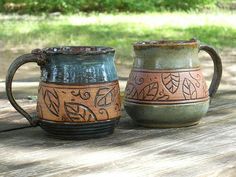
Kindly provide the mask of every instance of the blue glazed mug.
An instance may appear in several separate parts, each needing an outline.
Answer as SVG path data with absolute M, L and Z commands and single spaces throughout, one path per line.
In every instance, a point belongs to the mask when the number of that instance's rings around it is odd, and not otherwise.
M 56 137 L 69 139 L 74 138 L 84 139 L 104 136 L 113 133 L 115 127 L 121 115 L 120 108 L 121 106 L 118 79 L 114 62 L 115 49 L 109 47 L 91 46 L 79 46 L 77 47 L 57 47 L 33 50 L 30 54 L 26 54 L 19 57 L 14 61 L 9 68 L 6 79 L 6 92 L 9 100 L 16 110 L 24 116 L 33 127 L 38 125 L 52 135 Z M 41 77 L 38 91 L 37 108 L 37 116 L 31 116 L 18 105 L 12 95 L 12 80 L 17 69 L 22 65 L 29 62 L 35 62 L 41 67 Z

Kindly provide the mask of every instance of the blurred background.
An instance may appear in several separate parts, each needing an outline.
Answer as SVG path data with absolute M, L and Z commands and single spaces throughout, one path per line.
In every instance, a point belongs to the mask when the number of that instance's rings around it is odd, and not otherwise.
M 196 38 L 202 42 L 215 47 L 222 57 L 224 70 L 223 79 L 220 90 L 232 89 L 232 86 L 236 86 L 236 16 L 235 12 L 236 8 L 236 0 L 137 0 L 47 0 L 0 0 L 0 99 L 6 98 L 4 82 L 7 70 L 10 64 L 16 57 L 29 52 L 33 49 L 56 46 L 75 45 L 102 45 L 114 47 L 116 50 L 116 62 L 121 83 L 121 88 L 124 89 L 125 81 L 128 76 L 133 61 L 132 54 L 132 43 L 142 40 L 181 39 L 185 39 Z M 15 94 L 17 98 L 24 98 L 33 99 L 37 92 L 37 88 L 40 74 L 39 69 L 36 64 L 28 64 L 21 67 L 16 74 L 14 85 Z M 201 52 L 200 56 L 205 75 L 209 85 L 213 71 L 213 66 L 212 62 L 207 54 Z

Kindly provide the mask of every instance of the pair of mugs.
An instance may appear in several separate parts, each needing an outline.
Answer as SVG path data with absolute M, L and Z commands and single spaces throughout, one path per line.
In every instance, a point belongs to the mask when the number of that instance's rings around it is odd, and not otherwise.
M 33 50 L 30 54 L 26 54 L 19 57 L 14 61 L 9 68 L 6 79 L 6 92 L 9 100 L 15 109 L 25 117 L 29 121 L 32 126 L 38 125 L 52 135 L 56 137 L 69 139 L 74 138 L 85 139 L 93 137 L 100 137 L 113 133 L 114 129 L 118 122 L 121 115 L 121 105 L 120 92 L 114 60 L 115 49 L 109 47 L 91 46 L 79 46 L 77 47 L 57 47 Z M 207 112 L 209 105 L 209 100 L 213 97 L 216 92 L 220 82 L 222 73 L 222 66 L 220 57 L 214 49 L 208 46 L 201 45 L 194 39 L 186 41 L 150 41 L 138 42 L 134 44 L 134 49 L 135 57 L 133 67 L 128 80 L 125 91 L 124 106 L 127 112 L 134 121 L 139 125 L 147 127 L 179 127 L 197 124 L 202 116 Z M 29 62 L 35 62 L 41 67 L 41 79 L 38 90 L 37 109 L 37 117 L 32 117 L 17 104 L 12 94 L 12 80 L 17 69 L 22 65 Z M 205 51 L 212 57 L 214 64 L 214 70 L 213 79 L 209 89 L 207 88 L 206 83 L 202 74 L 198 57 L 198 53 L 201 49 Z

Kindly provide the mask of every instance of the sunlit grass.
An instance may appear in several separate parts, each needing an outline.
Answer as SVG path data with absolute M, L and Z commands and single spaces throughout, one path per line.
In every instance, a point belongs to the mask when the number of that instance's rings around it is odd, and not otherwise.
M 118 62 L 129 63 L 132 57 L 132 43 L 142 40 L 169 39 L 189 39 L 194 37 L 205 43 L 209 44 L 218 48 L 231 47 L 236 47 L 236 25 L 234 22 L 236 15 L 228 13 L 201 14 L 173 13 L 149 13 L 147 14 L 119 14 L 115 15 L 109 14 L 99 14 L 55 17 L 49 16 L 42 16 L 38 17 L 32 16 L 0 16 L 0 41 L 3 45 L 2 49 L 4 50 L 12 48 L 23 48 L 28 51 L 34 48 L 39 48 L 48 46 L 71 45 L 102 45 L 111 46 L 116 49 Z

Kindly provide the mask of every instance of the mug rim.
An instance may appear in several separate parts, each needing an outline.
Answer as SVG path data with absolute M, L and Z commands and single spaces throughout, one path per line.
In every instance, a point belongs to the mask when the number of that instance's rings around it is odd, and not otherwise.
M 133 44 L 134 49 L 138 49 L 154 47 L 166 47 L 170 48 L 185 47 L 185 46 L 188 47 L 197 47 L 198 45 L 198 41 L 195 39 L 192 39 L 188 40 L 154 40 L 140 41 Z
M 53 55 L 56 54 L 74 55 L 96 55 L 101 54 L 114 53 L 115 51 L 115 49 L 111 47 L 101 46 L 59 46 L 57 47 L 53 47 L 43 48 L 42 50 L 44 53 Z

